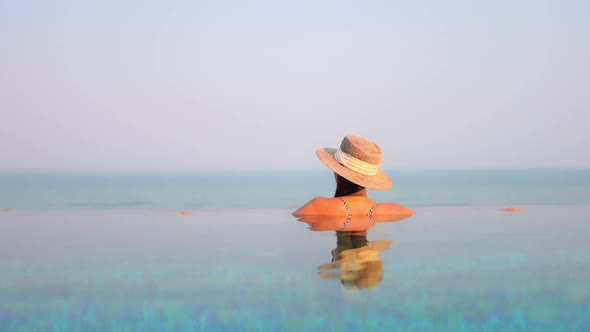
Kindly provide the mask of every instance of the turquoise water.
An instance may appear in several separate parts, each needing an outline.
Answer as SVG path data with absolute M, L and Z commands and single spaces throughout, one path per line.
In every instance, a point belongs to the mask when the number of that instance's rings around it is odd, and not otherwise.
M 391 241 L 390 247 L 379 252 L 383 278 L 369 288 L 351 289 L 338 279 L 324 279 L 318 273 L 318 267 L 331 261 L 331 251 L 337 247 L 336 231 L 311 232 L 307 224 L 290 217 L 290 209 L 201 210 L 184 217 L 172 211 L 19 211 L 0 214 L 0 331 L 11 331 L 383 331 L 588 331 L 590 327 L 590 227 L 588 206 L 531 206 L 518 213 L 501 212 L 495 207 L 421 207 L 412 218 L 393 223 L 379 223 L 368 230 L 367 241 Z
M 393 172 L 394 188 L 385 193 L 369 192 L 373 198 L 398 202 L 413 207 L 415 215 L 402 221 L 369 224 L 366 235 L 330 231 L 312 232 L 309 224 L 291 217 L 291 211 L 315 195 L 330 196 L 333 186 L 330 172 L 125 174 L 4 174 L 0 176 L 0 209 L 0 232 L 0 331 L 444 331 L 590 331 L 590 176 L 590 171 L 532 171 L 415 171 Z M 521 212 L 509 213 L 498 210 L 511 204 L 523 207 Z M 353 260 L 340 259 L 343 248 L 356 253 Z M 362 257 L 374 257 L 372 261 L 360 264 Z M 341 265 L 322 269 L 334 260 Z M 190 211 L 191 215 L 179 215 L 179 209 Z M 363 243 L 359 248 L 346 247 L 352 243 Z
M 296 208 L 313 196 L 332 196 L 334 189 L 333 177 L 328 170 L 311 172 L 261 172 L 227 173 L 204 172 L 188 173 L 84 173 L 18 174 L 0 173 L 0 209 L 174 209 L 220 208 Z M 389 171 L 394 184 L 391 190 L 384 192 L 371 192 L 373 198 L 383 201 L 393 201 L 410 206 L 464 206 L 505 205 L 590 204 L 590 170 L 472 170 L 410 171 Z

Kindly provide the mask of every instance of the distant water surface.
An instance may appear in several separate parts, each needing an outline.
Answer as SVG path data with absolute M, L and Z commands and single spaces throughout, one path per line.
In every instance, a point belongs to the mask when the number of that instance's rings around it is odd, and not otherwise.
M 0 209 L 171 209 L 222 208 L 295 208 L 314 196 L 333 196 L 334 185 L 332 174 L 326 171 L 290 172 L 189 172 L 167 173 L 0 173 Z M 536 205 L 590 204 L 590 170 L 400 170 L 388 172 L 394 183 L 392 190 L 384 192 L 371 192 L 370 197 L 383 201 L 394 201 L 411 207 L 426 206 Z

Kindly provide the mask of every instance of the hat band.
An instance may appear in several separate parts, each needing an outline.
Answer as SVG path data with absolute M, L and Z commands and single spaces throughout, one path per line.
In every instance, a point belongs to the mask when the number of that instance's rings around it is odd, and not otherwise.
M 335 160 L 344 166 L 358 173 L 365 175 L 373 176 L 377 174 L 379 169 L 379 164 L 375 165 L 361 160 L 354 157 L 346 153 L 339 149 L 337 149 L 334 155 Z

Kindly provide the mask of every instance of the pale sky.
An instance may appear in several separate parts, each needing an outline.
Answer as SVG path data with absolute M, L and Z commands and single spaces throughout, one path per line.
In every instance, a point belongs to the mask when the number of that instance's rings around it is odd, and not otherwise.
M 317 147 L 337 147 L 345 133 L 370 137 L 384 149 L 384 169 L 441 168 L 590 168 L 590 1 L 287 1 L 0 1 L 0 171 L 267 170 L 319 169 L 324 167 L 314 154 Z

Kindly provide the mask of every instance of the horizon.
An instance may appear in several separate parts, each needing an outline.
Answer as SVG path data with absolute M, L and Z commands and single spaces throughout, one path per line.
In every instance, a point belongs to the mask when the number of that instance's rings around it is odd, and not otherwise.
M 304 173 L 332 173 L 330 169 L 315 168 L 313 169 L 251 169 L 241 170 L 233 169 L 187 170 L 91 170 L 43 170 L 23 171 L 19 170 L 13 171 L 0 171 L 0 175 L 26 175 L 61 174 L 65 175 L 70 174 L 137 174 L 188 174 L 209 173 L 232 174 L 237 174 L 241 173 L 245 174 L 266 173 L 295 173 L 299 172 Z M 590 167 L 583 168 L 573 167 L 550 168 L 536 167 L 525 167 L 521 168 L 417 168 L 381 169 L 389 175 L 398 172 L 481 172 L 517 172 L 538 171 L 543 172 L 558 171 L 579 171 L 586 172 L 590 171 Z

